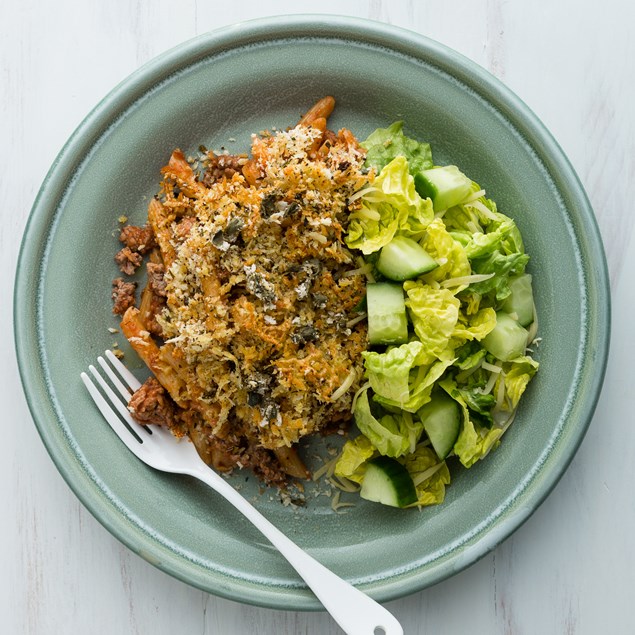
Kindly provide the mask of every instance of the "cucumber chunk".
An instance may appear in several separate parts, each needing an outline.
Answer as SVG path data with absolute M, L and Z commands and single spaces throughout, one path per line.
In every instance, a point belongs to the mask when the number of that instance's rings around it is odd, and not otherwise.
M 408 331 L 406 311 L 402 285 L 387 283 L 374 283 L 367 286 L 368 335 L 370 344 L 401 344 L 407 342 L 408 336 Z
M 459 435 L 460 430 L 461 416 L 459 404 L 447 394 L 439 393 L 433 397 L 431 401 L 422 407 L 417 414 L 423 424 L 424 428 L 439 459 L 444 460 L 451 451 Z
M 514 319 L 506 313 L 500 311 L 496 313 L 497 322 L 494 328 L 481 342 L 484 348 L 498 359 L 504 361 L 509 361 L 523 355 L 527 344 L 528 332 Z
M 509 285 L 511 292 L 510 296 L 505 300 L 501 308 L 505 312 L 509 314 L 515 314 L 520 325 L 525 327 L 532 323 L 534 318 L 534 303 L 532 289 L 532 278 L 530 274 L 523 274 L 510 281 Z
M 402 464 L 390 457 L 381 456 L 368 462 L 360 492 L 360 496 L 367 500 L 395 507 L 405 507 L 417 502 L 417 493 L 412 479 L 406 468 Z
M 472 191 L 472 181 L 455 166 L 448 166 L 436 167 L 417 173 L 414 178 L 416 190 L 422 198 L 431 198 L 435 212 L 445 210 L 459 204 L 469 196 Z
M 403 281 L 415 278 L 438 267 L 438 263 L 415 241 L 405 236 L 395 236 L 389 243 L 382 248 L 376 267 L 383 275 L 392 280 Z

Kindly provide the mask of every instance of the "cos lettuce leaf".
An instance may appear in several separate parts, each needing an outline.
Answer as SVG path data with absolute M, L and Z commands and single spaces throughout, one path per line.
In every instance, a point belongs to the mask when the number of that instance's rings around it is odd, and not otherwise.
M 404 222 L 399 229 L 398 234 L 406 236 L 416 241 L 420 240 L 425 234 L 428 227 L 434 216 L 433 206 L 431 200 L 427 198 L 423 199 L 416 194 L 419 198 L 415 205 L 410 207 L 409 214 Z
M 351 212 L 346 242 L 349 247 L 359 249 L 367 255 L 380 249 L 389 242 L 398 233 L 417 239 L 421 237 L 434 216 L 431 200 L 420 198 L 415 189 L 413 177 L 409 173 L 407 160 L 402 156 L 398 156 L 383 168 L 361 199 L 361 209 Z
M 473 234 L 484 232 L 486 225 L 492 220 L 489 218 L 484 218 L 478 212 L 476 206 L 464 204 L 450 208 L 446 212 L 443 217 L 443 221 L 447 229 L 458 240 L 465 245 L 469 244 Z
M 529 259 L 529 256 L 523 253 L 515 253 L 506 255 L 497 250 L 487 257 L 480 259 L 476 259 L 472 261 L 472 268 L 475 274 L 485 274 L 494 273 L 493 277 L 470 286 L 470 292 L 484 295 L 490 292 L 495 292 L 497 301 L 500 302 L 509 296 L 510 292 L 509 283 L 509 278 L 514 275 L 522 274 Z
M 359 435 L 355 439 L 347 441 L 344 445 L 339 458 L 336 464 L 334 472 L 336 476 L 345 477 L 357 483 L 361 484 L 366 471 L 366 461 L 379 454 L 365 435 Z
M 466 401 L 457 389 L 456 382 L 450 378 L 445 378 L 438 383 L 443 389 L 460 404 L 462 412 L 462 421 L 461 430 L 453 450 L 463 465 L 468 468 L 484 457 L 499 444 L 499 441 L 505 430 L 497 427 L 488 428 L 475 422 L 470 417 L 470 413 Z
M 468 318 L 461 314 L 452 336 L 468 340 L 475 340 L 480 341 L 489 333 L 493 330 L 496 325 L 496 312 L 491 308 L 480 309 L 475 315 Z
M 530 357 L 521 357 L 503 365 L 505 374 L 504 378 L 499 378 L 494 388 L 495 393 L 498 390 L 500 381 L 503 380 L 505 384 L 505 394 L 508 400 L 512 410 L 516 408 L 522 395 L 531 379 L 538 370 L 539 364 Z
M 413 451 L 423 431 L 423 424 L 407 412 L 401 412 L 397 414 L 384 414 L 379 420 L 373 414 L 368 396 L 368 391 L 364 391 L 357 399 L 354 412 L 355 423 L 362 434 L 366 436 L 374 447 L 383 455 L 395 458 Z
M 418 500 L 413 506 L 420 506 L 438 504 L 443 502 L 445 495 L 445 486 L 450 483 L 450 474 L 445 461 L 440 462 L 434 451 L 429 447 L 418 445 L 414 452 L 405 457 L 404 464 L 415 484 Z
M 470 411 L 470 415 L 471 419 L 483 426 L 489 428 L 493 425 L 492 409 L 496 403 L 496 399 L 492 393 L 482 394 L 479 388 L 457 388 L 457 391 L 467 406 Z
M 482 296 L 478 293 L 474 293 L 471 288 L 467 292 L 462 294 L 462 301 L 464 305 L 464 308 L 466 315 L 473 315 L 477 313 L 480 307 Z
M 462 429 L 456 442 L 454 448 L 454 452 L 466 468 L 470 467 L 479 460 L 483 458 L 494 448 L 498 446 L 500 438 L 504 432 L 504 428 L 493 427 L 489 429 L 474 423 L 470 420 L 469 416 L 465 415 Z
M 488 226 L 495 222 L 499 222 L 502 218 L 509 218 L 497 212 L 496 204 L 484 196 L 475 200 L 453 207 L 448 210 L 444 216 L 443 219 L 449 231 L 464 231 L 470 234 L 485 231 Z M 480 191 L 481 187 L 476 183 L 472 181 L 472 189 L 474 193 Z
M 399 405 L 408 400 L 410 391 L 409 384 L 410 370 L 416 365 L 418 356 L 423 352 L 424 347 L 421 342 L 415 341 L 396 347 L 388 349 L 385 353 L 369 352 L 363 352 L 366 374 L 371 386 L 375 393 Z
M 450 341 L 459 317 L 460 301 L 447 289 L 436 289 L 419 281 L 406 281 L 403 286 L 407 296 L 406 305 L 417 336 L 424 346 L 425 357 L 421 362 L 429 364 L 442 357 L 446 359 L 451 356 L 451 351 L 454 346 Z
M 510 219 L 506 219 L 505 221 L 500 223 L 496 229 L 487 233 L 476 233 L 472 235 L 470 242 L 466 245 L 465 250 L 469 259 L 480 258 L 488 255 L 497 249 L 500 249 L 503 242 L 516 226 L 514 222 Z
M 391 241 L 404 221 L 403 216 L 399 209 L 386 202 L 378 202 L 373 204 L 373 209 L 368 214 L 368 206 L 364 206 L 361 211 L 354 212 L 350 217 L 350 222 L 345 241 L 350 248 L 359 249 L 366 255 L 376 252 Z
M 453 365 L 462 370 L 471 369 L 483 359 L 487 356 L 487 351 L 475 341 L 467 342 L 456 350 L 456 358 Z
M 467 276 L 471 274 L 471 267 L 466 253 L 461 243 L 454 239 L 446 229 L 442 219 L 434 219 L 426 229 L 426 233 L 421 243 L 424 249 L 438 262 L 443 263 L 426 275 L 426 280 L 432 280 L 441 281 L 446 279 Z
M 493 201 L 483 198 L 484 203 L 491 211 L 495 218 L 488 227 L 488 232 L 498 232 L 502 226 L 505 226 L 501 243 L 501 251 L 508 255 L 514 253 L 525 253 L 524 245 L 520 231 L 513 219 L 503 214 L 496 211 L 496 205 Z
M 507 255 L 514 253 L 524 253 L 524 247 L 521 234 L 512 218 L 498 212 L 495 203 L 484 196 L 475 201 L 452 208 L 444 215 L 443 220 L 449 232 L 466 247 L 470 259 L 483 257 L 496 249 Z M 475 191 L 481 188 L 474 182 L 473 187 Z
M 412 370 L 409 375 L 409 395 L 407 400 L 403 402 L 399 402 L 387 399 L 380 395 L 375 395 L 373 400 L 385 406 L 394 408 L 396 407 L 411 413 L 415 413 L 424 405 L 430 401 L 432 390 L 436 382 L 443 374 L 448 367 L 454 362 L 454 358 L 447 358 L 438 360 L 427 366 L 420 366 Z
M 426 143 L 421 143 L 404 135 L 402 131 L 403 121 L 397 121 L 387 128 L 380 128 L 374 131 L 365 141 L 360 144 L 367 152 L 365 164 L 369 167 L 373 167 L 379 171 L 396 157 L 401 156 L 407 159 L 410 172 L 413 176 L 417 172 L 433 167 L 432 154 L 430 145 Z

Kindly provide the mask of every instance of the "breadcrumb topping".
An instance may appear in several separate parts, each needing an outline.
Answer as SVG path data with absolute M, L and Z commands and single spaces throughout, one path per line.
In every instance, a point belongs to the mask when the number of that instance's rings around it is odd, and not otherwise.
M 349 419 L 352 400 L 362 378 L 362 352 L 367 346 L 366 325 L 357 310 L 365 292 L 366 278 L 342 240 L 349 216 L 348 199 L 369 182 L 363 169 L 364 153 L 347 129 L 324 139 L 322 130 L 304 125 L 273 134 L 253 137 L 249 181 L 245 170 L 216 178 L 208 188 L 199 178 L 188 178 L 188 168 L 171 163 L 164 170 L 161 201 L 170 216 L 169 234 L 174 256 L 164 275 L 167 304 L 157 319 L 173 355 L 193 379 L 185 386 L 190 398 L 214 404 L 217 417 L 211 424 L 215 435 L 241 434 L 270 449 L 293 445 L 305 434 L 333 427 Z

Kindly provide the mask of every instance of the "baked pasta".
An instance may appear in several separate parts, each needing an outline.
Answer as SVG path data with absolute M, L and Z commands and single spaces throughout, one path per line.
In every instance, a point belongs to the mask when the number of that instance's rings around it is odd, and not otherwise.
M 133 396 L 129 408 L 137 422 L 165 424 L 176 436 L 190 436 L 203 460 L 219 471 L 250 466 L 263 481 L 280 485 L 290 477 L 304 478 L 309 475 L 295 448 L 305 435 L 343 430 L 349 425 L 353 396 L 360 388 L 363 372 L 362 352 L 367 348 L 367 328 L 361 308 L 365 294 L 366 272 L 343 242 L 352 208 L 359 207 L 359 201 L 348 203 L 352 195 L 368 184 L 368 170 L 364 168 L 365 152 L 350 131 L 343 129 L 336 133 L 326 127 L 335 100 L 328 96 L 317 103 L 293 129 L 253 136 L 251 156 L 204 153 L 201 159 L 189 159 L 176 148 L 163 170 L 159 193 L 150 201 L 146 227 L 123 226 L 120 239 L 125 245 L 115 258 L 123 274 L 130 275 L 145 262 L 147 280 L 137 306 L 134 299 L 135 283 L 119 278 L 113 282 L 114 312 L 122 315 L 121 330 L 154 375 Z

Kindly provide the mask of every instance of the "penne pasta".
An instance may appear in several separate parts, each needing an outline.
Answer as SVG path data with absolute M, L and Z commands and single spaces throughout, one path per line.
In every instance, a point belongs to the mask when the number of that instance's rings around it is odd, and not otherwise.
M 149 284 L 146 284 L 142 293 L 139 305 L 139 318 L 145 329 L 149 331 L 149 326 L 150 322 L 153 317 L 152 310 L 152 303 L 153 293 Z
M 326 132 L 327 122 L 326 118 L 320 117 L 313 121 L 310 125 L 313 128 L 321 131 L 322 135 L 315 139 L 310 149 L 309 154 L 313 159 L 317 153 L 322 145 L 324 140 L 324 133 Z
M 175 251 L 171 242 L 170 221 L 161 202 L 154 197 L 150 202 L 148 208 L 148 221 L 154 233 L 156 241 L 160 250 L 162 260 L 166 268 L 170 266 L 175 257 Z
M 176 403 L 182 407 L 187 407 L 187 402 L 184 382 L 174 371 L 173 367 L 166 361 L 164 355 L 153 339 L 141 320 L 139 309 L 132 307 L 125 312 L 121 322 L 121 329 L 135 351 L 153 373 L 158 381 L 162 384 Z
M 315 125 L 316 120 L 323 119 L 326 121 L 332 112 L 335 106 L 335 99 L 331 96 L 326 96 L 318 101 L 300 120 L 298 125 L 307 126 Z
M 295 478 L 307 479 L 311 476 L 304 463 L 301 459 L 297 451 L 294 447 L 289 447 L 285 446 L 280 448 L 275 449 L 274 452 L 284 471 Z
M 160 250 L 155 248 L 150 251 L 149 256 L 149 262 L 155 264 L 164 265 Z
M 187 161 L 185 156 L 181 150 L 177 149 L 173 152 L 166 167 L 164 167 L 162 171 L 165 176 L 174 178 L 182 191 L 189 197 L 195 196 L 202 191 L 202 185 L 196 180 L 196 176 L 192 168 Z
M 243 167 L 242 170 L 243 175 L 247 181 L 251 185 L 256 185 L 262 177 L 261 171 L 256 161 L 252 159 L 247 161 Z

